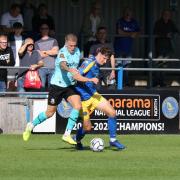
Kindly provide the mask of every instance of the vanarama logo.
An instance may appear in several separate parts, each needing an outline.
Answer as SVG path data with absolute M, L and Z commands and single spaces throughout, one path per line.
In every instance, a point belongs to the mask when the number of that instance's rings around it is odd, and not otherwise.
M 111 105 L 115 108 L 139 108 L 137 109 L 142 108 L 148 109 L 151 108 L 151 99 L 144 99 L 140 98 L 136 99 L 135 97 L 135 99 L 131 98 L 132 99 L 128 98 L 129 99 L 124 98 L 120 99 L 121 98 L 110 98 L 109 101 Z
M 144 120 L 153 120 L 157 121 L 160 120 L 160 97 L 159 95 L 139 94 L 104 94 L 103 96 L 107 99 L 114 108 L 116 111 L 116 113 L 117 119 L 122 120 L 131 120 L 135 121 Z M 102 112 L 98 110 L 95 110 L 92 119 L 105 119 L 107 118 L 105 114 Z

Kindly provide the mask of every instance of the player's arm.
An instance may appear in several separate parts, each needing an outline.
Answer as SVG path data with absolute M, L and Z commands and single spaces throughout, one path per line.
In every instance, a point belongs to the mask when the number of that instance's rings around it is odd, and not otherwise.
M 67 65 L 66 61 L 62 61 L 61 63 L 60 61 L 60 68 L 66 71 L 71 73 L 72 71 L 73 73 L 73 69 L 75 72 L 78 72 L 77 69 L 69 68 Z
M 100 81 L 96 78 L 87 78 L 81 75 L 77 69 L 71 68 L 68 67 L 65 61 L 61 62 L 60 65 L 61 69 L 66 70 L 64 71 L 70 72 L 75 80 L 83 82 L 92 82 L 96 84 Z
M 99 80 L 98 78 L 87 78 L 83 76 L 79 73 L 78 73 L 74 75 L 73 74 L 73 78 L 78 81 L 85 82 L 93 82 L 94 84 L 98 84 Z

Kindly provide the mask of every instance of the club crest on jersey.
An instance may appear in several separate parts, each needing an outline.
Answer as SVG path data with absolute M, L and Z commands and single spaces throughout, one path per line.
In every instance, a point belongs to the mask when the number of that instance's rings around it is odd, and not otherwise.
M 65 55 L 61 53 L 59 56 L 61 58 L 66 58 L 63 56 Z
M 83 64 L 82 63 L 81 68 L 85 68 L 85 64 Z

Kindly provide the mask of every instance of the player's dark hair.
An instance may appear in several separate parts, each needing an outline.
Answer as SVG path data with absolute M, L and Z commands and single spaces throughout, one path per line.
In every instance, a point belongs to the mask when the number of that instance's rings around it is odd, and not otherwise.
M 112 53 L 111 49 L 107 47 L 100 47 L 102 48 L 98 48 L 96 51 L 96 56 L 99 52 L 100 53 L 103 55 L 107 56 L 109 59 L 111 57 Z

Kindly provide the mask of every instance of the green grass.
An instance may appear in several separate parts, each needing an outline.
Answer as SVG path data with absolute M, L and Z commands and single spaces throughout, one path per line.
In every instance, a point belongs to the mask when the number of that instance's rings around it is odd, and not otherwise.
M 122 151 L 116 151 L 108 148 L 108 135 L 87 135 L 84 143 L 87 148 L 90 140 L 95 137 L 100 137 L 104 139 L 106 143 L 106 147 L 104 152 L 93 152 L 88 149 L 81 151 L 77 151 L 71 146 L 61 141 L 61 135 L 32 135 L 31 139 L 26 143 L 22 141 L 22 137 L 19 135 L 0 135 L 0 180 L 34 180 L 38 179 L 47 180 L 81 180 L 142 180 L 180 180 L 180 136 L 176 135 L 123 135 L 118 137 L 127 147 L 127 149 Z

